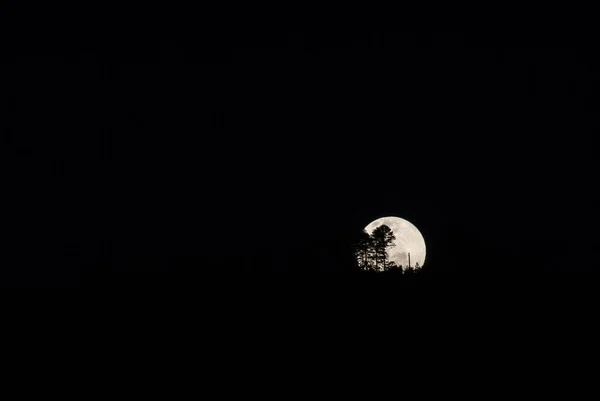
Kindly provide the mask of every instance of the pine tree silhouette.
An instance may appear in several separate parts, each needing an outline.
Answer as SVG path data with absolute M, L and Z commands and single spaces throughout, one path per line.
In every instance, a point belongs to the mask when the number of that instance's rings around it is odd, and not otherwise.
M 364 229 L 355 246 L 355 256 L 361 270 L 370 271 L 388 271 L 386 270 L 397 268 L 396 264 L 388 261 L 387 249 L 393 247 L 395 238 L 392 230 L 386 225 L 382 225 L 373 230 L 373 232 L 370 236 Z

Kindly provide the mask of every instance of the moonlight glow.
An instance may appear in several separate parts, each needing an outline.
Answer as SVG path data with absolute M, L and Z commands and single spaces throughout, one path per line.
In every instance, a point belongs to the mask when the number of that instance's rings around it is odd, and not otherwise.
M 385 217 L 375 220 L 364 228 L 371 235 L 374 229 L 383 224 L 387 225 L 393 232 L 396 238 L 394 242 L 395 246 L 388 249 L 387 253 L 390 261 L 394 261 L 397 265 L 408 266 L 408 254 L 410 252 L 411 266 L 415 267 L 417 263 L 421 266 L 425 264 L 426 248 L 424 238 L 417 228 L 413 224 L 408 221 L 398 217 Z

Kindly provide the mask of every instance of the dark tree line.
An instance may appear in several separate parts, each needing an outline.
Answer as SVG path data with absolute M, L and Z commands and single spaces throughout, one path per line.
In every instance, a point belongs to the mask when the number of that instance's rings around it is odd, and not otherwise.
M 382 225 L 373 230 L 372 235 L 363 230 L 355 246 L 355 255 L 359 268 L 364 271 L 375 271 L 379 272 L 396 270 L 411 273 L 415 270 L 408 266 L 398 266 L 394 261 L 390 261 L 387 250 L 395 246 L 394 242 L 396 238 L 392 230 L 386 225 Z M 417 264 L 416 269 L 420 268 Z

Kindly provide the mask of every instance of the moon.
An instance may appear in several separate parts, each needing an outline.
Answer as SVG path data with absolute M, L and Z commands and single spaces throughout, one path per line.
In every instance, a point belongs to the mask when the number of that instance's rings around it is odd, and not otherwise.
M 421 268 L 424 265 L 426 256 L 426 250 L 425 241 L 421 233 L 413 224 L 406 220 L 398 217 L 389 216 L 380 218 L 372 222 L 364 228 L 367 233 L 372 234 L 374 229 L 384 224 L 390 228 L 396 238 L 394 242 L 395 246 L 387 249 L 387 253 L 390 261 L 394 261 L 397 265 L 405 267 L 409 265 L 408 255 L 410 252 L 410 264 L 413 268 L 418 263 Z

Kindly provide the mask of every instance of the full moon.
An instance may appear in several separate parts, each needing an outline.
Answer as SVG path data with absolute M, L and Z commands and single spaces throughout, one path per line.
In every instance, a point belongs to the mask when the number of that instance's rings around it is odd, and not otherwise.
M 408 255 L 410 252 L 410 266 L 415 267 L 417 262 L 421 268 L 425 263 L 426 251 L 425 241 L 421 233 L 413 224 L 406 220 L 398 217 L 383 217 L 372 222 L 364 228 L 367 233 L 372 234 L 374 229 L 384 224 L 390 228 L 396 238 L 394 242 L 395 246 L 387 249 L 389 260 L 394 262 L 399 266 L 408 267 L 409 263 Z

